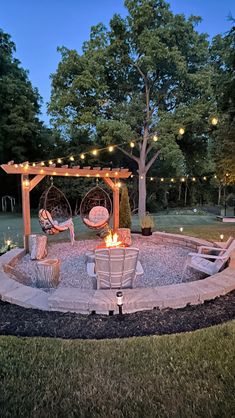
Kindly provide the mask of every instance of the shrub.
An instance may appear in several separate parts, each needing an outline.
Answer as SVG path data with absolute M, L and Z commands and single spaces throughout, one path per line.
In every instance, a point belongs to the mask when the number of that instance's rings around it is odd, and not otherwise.
M 120 228 L 127 228 L 131 229 L 131 211 L 129 199 L 128 190 L 126 186 L 123 186 L 121 190 L 120 212 Z

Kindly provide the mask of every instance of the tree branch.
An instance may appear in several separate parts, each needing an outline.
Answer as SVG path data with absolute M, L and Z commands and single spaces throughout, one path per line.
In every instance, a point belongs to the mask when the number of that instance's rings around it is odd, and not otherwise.
M 117 147 L 118 149 L 130 158 L 137 162 L 139 165 L 139 158 L 135 156 L 123 149 L 118 146 Z
M 154 162 L 155 162 L 159 155 L 161 151 L 162 150 L 158 150 L 154 156 L 150 159 L 146 166 L 146 174 L 150 168 Z

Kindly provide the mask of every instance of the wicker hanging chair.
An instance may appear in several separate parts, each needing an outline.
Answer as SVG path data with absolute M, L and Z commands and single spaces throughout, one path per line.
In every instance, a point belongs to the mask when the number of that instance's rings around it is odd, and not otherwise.
M 72 245 L 74 241 L 74 228 L 72 218 L 72 212 L 71 207 L 64 193 L 55 186 L 54 185 L 51 179 L 51 184 L 49 188 L 43 192 L 40 198 L 39 203 L 39 222 L 44 233 L 50 235 L 54 235 L 69 229 Z
M 108 193 L 103 189 L 97 185 L 91 189 L 85 196 L 82 201 L 80 207 L 80 215 L 83 222 L 87 227 L 94 230 L 98 230 L 102 229 L 108 225 L 110 217 L 112 213 L 112 202 Z

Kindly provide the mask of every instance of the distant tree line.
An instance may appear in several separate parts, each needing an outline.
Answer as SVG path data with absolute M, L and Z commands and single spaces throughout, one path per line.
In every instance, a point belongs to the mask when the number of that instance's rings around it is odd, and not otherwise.
M 17 162 L 35 161 L 75 154 L 75 164 L 100 166 L 129 167 L 136 176 L 128 182 L 131 209 L 139 208 L 140 216 L 147 210 L 154 211 L 170 207 L 209 204 L 222 204 L 227 195 L 233 192 L 235 177 L 235 83 L 234 75 L 235 59 L 235 30 L 233 26 L 227 34 L 216 35 L 210 44 L 206 35 L 197 32 L 196 27 L 201 18 L 193 16 L 187 19 L 182 15 L 174 15 L 165 1 L 147 0 L 125 0 L 128 13 L 126 19 L 115 14 L 111 20 L 108 28 L 101 24 L 91 28 L 90 40 L 84 43 L 82 53 L 62 47 L 58 49 L 61 54 L 61 59 L 56 72 L 52 76 L 51 100 L 48 108 L 52 124 L 50 129 L 40 120 L 40 108 L 42 100 L 37 89 L 32 86 L 27 72 L 15 57 L 16 47 L 9 34 L 0 29 L 0 164 L 13 159 Z M 92 183 L 89 179 L 56 179 L 57 183 L 67 195 L 75 209 Z M 0 172 L 0 195 L 11 194 L 20 202 L 19 179 L 14 176 L 7 176 Z M 129 142 L 133 142 L 134 147 L 125 146 L 116 148 L 114 153 L 102 152 L 98 157 L 87 155 L 85 163 L 78 157 L 81 153 L 92 148 Z M 198 176 L 209 176 L 210 181 L 164 183 L 148 180 L 149 176 L 167 177 Z M 39 194 L 48 179 L 32 193 L 32 205 L 36 208 Z M 218 118 L 218 124 L 213 126 L 210 120 L 214 117 Z M 184 128 L 184 134 L 179 134 L 179 128 Z

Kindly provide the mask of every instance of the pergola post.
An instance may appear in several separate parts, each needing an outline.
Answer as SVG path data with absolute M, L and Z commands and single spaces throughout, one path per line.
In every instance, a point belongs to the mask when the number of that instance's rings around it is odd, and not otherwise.
M 30 211 L 30 194 L 29 196 L 30 190 L 30 183 L 28 175 L 22 174 L 21 176 L 21 180 L 22 200 L 23 220 L 24 226 L 24 247 L 27 253 L 29 250 L 29 236 L 31 233 Z

